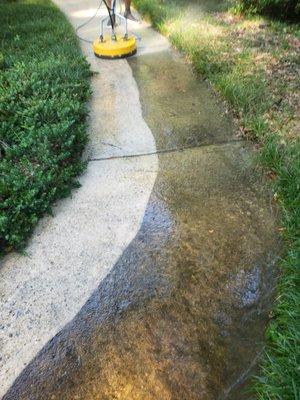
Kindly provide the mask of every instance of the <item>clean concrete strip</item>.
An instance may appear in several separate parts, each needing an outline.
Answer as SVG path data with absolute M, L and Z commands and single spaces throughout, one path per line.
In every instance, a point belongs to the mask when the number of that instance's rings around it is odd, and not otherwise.
M 85 153 L 85 159 L 91 159 L 100 157 L 105 158 L 154 152 L 155 148 L 152 135 L 141 135 L 135 107 L 139 100 L 139 96 L 135 82 L 132 77 L 132 71 L 126 60 L 101 60 L 95 57 L 92 48 L 91 42 L 99 36 L 99 16 L 106 12 L 103 5 L 96 17 L 78 31 L 78 35 L 82 38 L 81 43 L 82 49 L 91 66 L 91 70 L 96 73 L 92 79 L 93 98 L 91 102 L 90 123 L 91 137 Z M 168 49 L 170 45 L 166 38 L 156 32 L 146 23 L 134 23 L 128 22 L 129 29 L 138 35 L 142 34 L 143 40 L 138 43 L 138 55 L 157 52 Z M 80 26 L 95 15 L 100 0 L 89 0 L 84 2 L 68 0 L 55 0 L 56 4 L 63 10 L 75 27 Z
M 12 254 L 1 261 L 0 272 L 1 289 L 0 294 L 1 320 L 0 331 L 0 399 L 23 369 L 47 342 L 73 318 L 113 266 L 120 255 L 135 236 L 140 227 L 146 206 L 156 178 L 158 165 L 154 139 L 142 116 L 138 90 L 127 62 L 123 60 L 113 62 L 96 60 L 90 51 L 90 45 L 84 45 L 83 50 L 96 74 L 92 78 L 93 97 L 91 102 L 89 131 L 90 141 L 85 157 L 109 157 L 135 154 L 141 152 L 150 152 L 154 155 L 144 158 L 111 160 L 107 163 L 91 163 L 80 181 L 83 187 L 73 192 L 72 198 L 59 202 L 54 210 L 54 218 L 48 217 L 41 221 L 27 249 L 27 255 Z M 65 12 L 72 17 L 71 9 L 76 13 L 74 3 L 64 1 Z M 90 1 L 85 3 L 85 8 L 96 3 Z M 91 30 L 96 36 L 96 25 Z M 75 16 L 76 26 L 81 22 Z

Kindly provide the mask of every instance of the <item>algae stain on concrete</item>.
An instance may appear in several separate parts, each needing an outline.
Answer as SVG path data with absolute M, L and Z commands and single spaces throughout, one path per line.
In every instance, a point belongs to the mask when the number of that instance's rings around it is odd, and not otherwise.
M 141 102 L 143 106 L 143 115 L 155 137 L 158 150 L 177 149 L 215 143 L 222 143 L 227 140 L 235 140 L 234 127 L 224 108 L 219 104 L 206 83 L 196 79 L 191 69 L 177 53 L 170 51 L 164 51 L 154 55 L 145 55 L 128 60 L 139 87 Z
M 187 312 L 195 313 L 200 338 L 203 342 L 202 363 L 209 367 L 210 377 L 202 395 L 194 398 L 224 398 L 239 392 L 236 388 L 247 376 L 246 372 L 262 347 L 264 330 L 268 317 L 271 293 L 275 278 L 274 265 L 278 255 L 278 240 L 275 230 L 275 217 L 269 203 L 270 194 L 264 180 L 252 165 L 250 148 L 243 142 L 234 144 L 234 125 L 207 86 L 196 78 L 189 67 L 177 53 L 165 50 L 154 57 L 147 55 L 129 61 L 141 94 L 144 118 L 155 136 L 157 147 L 162 150 L 195 147 L 191 152 L 160 156 L 160 177 L 164 176 L 164 185 L 159 189 L 159 178 L 153 191 L 165 201 L 165 207 L 174 218 L 181 245 L 176 253 L 177 265 L 181 262 L 178 282 L 184 288 L 182 293 L 177 286 L 174 297 L 184 298 L 186 303 L 193 306 Z M 199 148 L 204 145 L 212 145 L 206 149 Z

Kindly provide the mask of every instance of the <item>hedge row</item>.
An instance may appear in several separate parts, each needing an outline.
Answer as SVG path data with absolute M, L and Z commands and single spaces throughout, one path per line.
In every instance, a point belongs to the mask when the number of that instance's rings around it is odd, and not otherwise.
M 242 12 L 251 12 L 249 13 L 268 15 L 279 19 L 286 20 L 295 21 L 300 20 L 300 0 L 239 0 L 239 7 Z
M 69 194 L 71 188 L 77 185 L 76 177 L 85 167 L 80 157 L 87 140 L 85 120 L 87 113 L 86 102 L 89 96 L 89 66 L 81 55 L 75 35 L 69 23 L 59 10 L 49 0 L 18 0 L 14 2 L 5 2 L 0 4 L 0 40 L 2 44 L 0 60 L 0 251 L 9 248 L 19 248 L 23 246 L 42 214 L 51 212 L 51 204 L 56 200 Z

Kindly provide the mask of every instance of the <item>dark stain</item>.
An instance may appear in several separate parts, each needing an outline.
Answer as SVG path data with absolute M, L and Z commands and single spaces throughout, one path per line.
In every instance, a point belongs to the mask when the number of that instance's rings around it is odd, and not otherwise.
M 129 60 L 135 78 L 138 84 L 144 117 L 152 131 L 155 137 L 157 150 L 161 150 L 194 147 L 202 145 L 221 143 L 230 139 L 235 139 L 234 133 L 234 124 L 227 114 L 225 108 L 219 103 L 206 83 L 196 78 L 188 64 L 184 62 L 183 58 L 175 52 L 165 51 L 159 53 L 146 55 Z

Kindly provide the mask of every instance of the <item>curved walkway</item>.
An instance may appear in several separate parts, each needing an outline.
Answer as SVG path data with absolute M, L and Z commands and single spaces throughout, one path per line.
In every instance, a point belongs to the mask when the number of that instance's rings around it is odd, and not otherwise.
M 127 61 L 102 61 L 94 58 L 88 43 L 83 43 L 83 50 L 96 74 L 92 78 L 93 96 L 91 104 L 90 143 L 85 155 L 90 160 L 87 172 L 81 179 L 82 187 L 70 198 L 57 205 L 54 218 L 46 218 L 40 224 L 28 249 L 28 256 L 11 255 L 3 261 L 0 271 L 2 285 L 0 302 L 2 313 L 0 377 L 2 395 L 9 389 L 3 399 L 121 399 L 166 400 L 234 398 L 236 387 L 243 382 L 261 349 L 268 308 L 277 244 L 274 216 L 263 180 L 252 167 L 248 146 L 234 137 L 234 126 L 207 86 L 198 81 L 180 56 L 170 48 L 166 40 L 144 23 L 134 28 L 143 38 L 138 56 Z M 94 13 L 98 2 L 89 0 L 83 4 L 80 0 L 56 0 L 76 27 Z M 97 20 L 93 20 L 80 34 L 91 40 L 97 33 Z
M 24 255 L 11 254 L 1 262 L 0 270 L 1 294 L 0 300 L 1 316 L 0 343 L 0 398 L 22 370 L 53 336 L 59 332 L 76 314 L 88 299 L 92 292 L 111 269 L 119 257 L 138 232 L 157 173 L 158 163 L 156 154 L 148 158 L 109 159 L 113 157 L 142 153 L 155 153 L 156 149 L 155 142 L 150 130 L 142 118 L 138 89 L 127 62 L 123 60 L 116 63 L 95 60 L 90 51 L 90 45 L 86 45 L 83 49 L 91 64 L 92 70 L 96 73 L 92 79 L 93 96 L 90 107 L 90 140 L 85 156 L 89 159 L 108 159 L 104 162 L 90 162 L 87 170 L 80 180 L 82 187 L 74 192 L 71 199 L 61 201 L 54 209 L 54 217 L 45 218 L 39 225 Z M 74 23 L 76 27 L 87 17 L 78 18 L 75 11 Z M 82 6 L 82 2 L 78 2 L 78 6 Z

